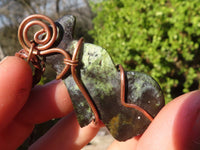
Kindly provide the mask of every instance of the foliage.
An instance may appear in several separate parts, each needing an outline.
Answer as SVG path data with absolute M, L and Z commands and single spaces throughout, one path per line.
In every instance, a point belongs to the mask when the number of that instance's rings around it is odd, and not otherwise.
M 129 1 L 125 0 L 105 0 L 100 3 L 92 4 L 93 10 L 96 14 L 96 16 L 93 21 L 94 25 L 94 29 L 90 32 L 94 39 L 95 43 L 103 47 L 108 50 L 116 64 L 122 64 L 126 70 L 135 70 L 144 72 L 149 74 L 159 82 L 164 92 L 167 101 L 181 94 L 198 88 L 199 84 L 198 81 L 200 77 L 199 75 L 200 53 L 199 46 L 200 38 L 200 6 L 199 4 L 200 0 L 191 0 L 187 1 L 181 0 L 133 0 Z

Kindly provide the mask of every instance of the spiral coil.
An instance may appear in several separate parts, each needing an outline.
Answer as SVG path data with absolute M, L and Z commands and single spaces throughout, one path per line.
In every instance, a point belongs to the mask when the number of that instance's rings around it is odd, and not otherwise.
M 18 38 L 21 45 L 24 49 L 25 50 L 28 52 L 31 46 L 33 41 L 36 45 L 34 47 L 35 50 L 39 50 L 40 51 L 45 50 L 51 47 L 55 41 L 57 36 L 57 29 L 55 24 L 51 19 L 46 16 L 38 14 L 33 14 L 35 15 L 32 15 L 23 20 L 19 27 L 18 34 Z M 35 39 L 31 40 L 28 39 L 28 31 L 30 27 L 35 26 L 33 25 L 37 25 L 43 28 L 39 31 L 35 33 L 34 38 Z M 49 26 L 42 21 L 42 20 L 47 21 L 52 28 L 52 34 L 49 27 Z M 46 34 L 44 39 L 39 39 L 39 36 L 45 34 Z M 37 51 L 34 51 L 34 49 L 32 53 L 35 55 L 37 55 Z M 41 20 L 36 20 L 36 19 L 40 19 Z
M 70 66 L 70 65 L 74 65 L 77 64 L 77 61 L 71 61 L 71 57 L 70 56 L 67 52 L 62 49 L 56 48 L 50 48 L 54 43 L 56 41 L 57 35 L 57 28 L 55 24 L 51 19 L 46 16 L 38 14 L 34 14 L 34 15 L 29 16 L 23 20 L 19 27 L 18 32 L 18 38 L 20 43 L 24 50 L 28 55 L 27 59 L 28 63 L 34 56 L 44 56 L 51 53 L 60 53 L 64 55 L 65 59 L 69 60 L 69 61 L 63 69 L 59 75 L 57 75 L 56 79 L 61 79 L 66 73 Z M 34 36 L 33 40 L 29 40 L 28 37 L 28 31 L 33 25 L 37 25 L 43 28 L 34 34 Z M 52 33 L 49 26 L 42 21 L 46 21 L 51 26 L 52 30 Z M 40 39 L 39 36 L 44 36 L 42 35 L 46 36 L 42 39 Z

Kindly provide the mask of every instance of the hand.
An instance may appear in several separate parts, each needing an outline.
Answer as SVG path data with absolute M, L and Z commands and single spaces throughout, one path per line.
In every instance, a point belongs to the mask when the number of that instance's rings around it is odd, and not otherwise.
M 0 149 L 7 150 L 12 150 L 17 149 L 31 133 L 33 129 L 35 124 L 41 123 L 50 120 L 50 119 L 64 117 L 51 129 L 42 137 L 32 145 L 31 145 L 29 149 L 33 149 L 42 150 L 46 149 L 50 150 L 61 149 L 59 150 L 66 149 L 76 150 L 80 149 L 90 141 L 96 134 L 101 126 L 94 126 L 92 123 L 87 126 L 83 128 L 80 128 L 75 116 L 70 98 L 67 89 L 62 81 L 54 81 L 50 83 L 43 86 L 37 86 L 31 90 L 32 82 L 32 72 L 30 66 L 23 60 L 17 57 L 8 57 L 0 62 Z
M 142 136 L 135 137 L 125 142 L 121 142 L 115 141 L 110 145 L 109 150 L 200 150 L 200 91 L 195 91 L 183 95 L 175 99 L 168 104 L 161 110 L 147 129 Z

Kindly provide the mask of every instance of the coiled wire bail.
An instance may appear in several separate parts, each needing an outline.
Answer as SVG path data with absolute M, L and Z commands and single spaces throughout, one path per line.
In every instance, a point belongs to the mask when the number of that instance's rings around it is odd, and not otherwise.
M 30 59 L 37 57 L 38 60 L 38 57 L 36 56 L 44 56 L 53 53 L 60 53 L 64 55 L 65 59 L 71 60 L 71 58 L 70 56 L 65 50 L 57 48 L 50 48 L 54 43 L 56 41 L 57 35 L 57 28 L 55 24 L 51 19 L 46 16 L 38 14 L 34 14 L 34 15 L 29 16 L 23 20 L 19 27 L 18 32 L 18 38 L 20 43 L 24 50 L 27 55 L 27 61 L 33 61 Z M 29 40 L 28 37 L 28 31 L 33 25 L 37 25 L 43 28 L 34 34 L 34 38 L 33 40 Z M 62 72 L 58 75 L 56 79 L 61 79 L 68 69 L 70 64 L 67 64 L 64 68 Z M 52 30 L 52 33 L 48 25 L 43 22 L 44 21 L 46 21 L 51 26 Z M 40 34 L 42 36 L 46 36 L 42 39 L 39 39 Z M 37 63 L 40 63 L 42 61 L 37 61 Z M 37 64 L 37 66 L 40 66 L 40 64 Z

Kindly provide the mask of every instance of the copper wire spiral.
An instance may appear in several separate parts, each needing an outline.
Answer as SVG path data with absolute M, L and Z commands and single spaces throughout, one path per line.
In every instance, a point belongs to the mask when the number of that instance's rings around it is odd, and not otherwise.
M 64 55 L 65 59 L 71 60 L 71 58 L 69 54 L 65 51 L 62 49 L 57 48 L 53 48 L 49 49 L 54 43 L 57 37 L 57 29 L 55 24 L 51 19 L 46 16 L 38 14 L 34 14 L 34 15 L 29 16 L 23 20 L 19 27 L 18 32 L 18 38 L 21 45 L 28 55 L 27 61 L 28 60 L 29 61 L 32 57 L 33 56 L 44 56 L 48 54 L 55 53 L 60 53 Z M 42 27 L 42 29 L 35 33 L 34 38 L 33 40 L 29 40 L 28 37 L 28 31 L 30 27 L 35 26 L 33 25 L 37 25 L 41 27 Z M 75 64 L 78 62 L 70 62 L 67 64 L 59 75 L 57 75 L 56 79 L 61 79 L 63 76 L 68 70 L 70 66 Z M 52 28 L 52 33 L 50 30 L 49 26 L 42 21 L 45 21 L 49 23 L 49 24 Z M 40 34 L 41 35 L 45 35 L 45 38 L 43 39 L 39 39 Z
M 40 51 L 45 50 L 51 47 L 55 41 L 57 36 L 57 29 L 55 24 L 51 19 L 46 16 L 38 14 L 34 14 L 34 15 L 29 16 L 23 20 L 19 27 L 18 34 L 19 41 L 22 47 L 27 51 L 29 51 L 30 48 L 32 43 L 31 41 L 34 41 L 37 45 L 35 46 L 33 51 L 32 54 L 37 55 L 38 55 L 38 50 Z M 34 36 L 34 40 L 29 40 L 28 38 L 28 34 L 27 34 L 30 27 L 35 26 L 33 25 L 37 25 L 43 28 L 40 31 L 36 32 Z M 49 27 L 49 26 L 42 21 L 42 20 L 47 21 L 52 28 L 52 34 Z M 45 33 L 46 34 L 44 39 L 39 39 L 39 36 Z M 36 19 L 40 19 L 41 20 L 36 20 Z

